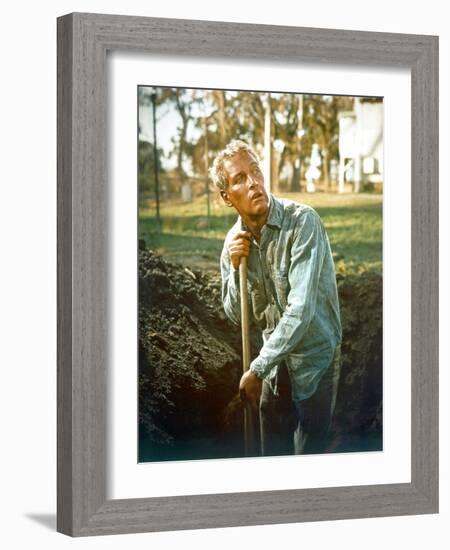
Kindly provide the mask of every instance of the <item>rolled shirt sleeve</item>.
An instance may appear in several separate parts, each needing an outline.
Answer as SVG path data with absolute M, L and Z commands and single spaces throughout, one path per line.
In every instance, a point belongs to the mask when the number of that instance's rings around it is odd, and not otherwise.
M 239 272 L 232 265 L 229 258 L 227 242 L 226 240 L 223 248 L 220 260 L 222 287 L 222 300 L 225 313 L 230 320 L 236 325 L 240 325 L 240 303 L 239 280 Z
M 257 358 L 251 363 L 250 368 L 258 377 L 265 378 L 274 366 L 281 362 L 291 352 L 298 346 L 306 332 L 314 316 L 316 306 L 320 276 L 327 245 L 327 238 L 323 226 L 317 213 L 312 209 L 302 213 L 298 220 L 291 247 L 291 259 L 288 274 L 289 291 L 287 297 L 287 304 L 279 322 L 272 333 L 263 345 Z

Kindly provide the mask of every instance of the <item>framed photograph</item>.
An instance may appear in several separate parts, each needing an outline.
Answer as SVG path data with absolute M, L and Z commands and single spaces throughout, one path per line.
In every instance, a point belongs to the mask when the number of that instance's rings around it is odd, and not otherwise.
M 75 536 L 429 513 L 438 512 L 437 213 L 438 195 L 438 37 L 72 13 L 58 19 L 58 531 Z
M 251 157 L 262 158 L 258 172 L 262 196 L 270 197 L 269 219 L 277 207 L 287 222 L 291 208 L 304 209 L 300 217 L 317 209 L 328 234 L 334 267 L 331 287 L 337 295 L 334 280 L 337 274 L 340 299 L 336 301 L 337 317 L 325 307 L 325 318 L 343 325 L 340 341 L 343 376 L 336 377 L 334 392 L 326 391 L 334 405 L 332 426 L 326 442 L 307 443 L 301 454 L 382 451 L 382 212 L 384 97 L 338 95 L 172 87 L 142 85 L 138 87 L 139 167 L 139 329 L 139 462 L 285 455 L 294 453 L 294 437 L 289 428 L 295 426 L 297 396 L 304 410 L 312 391 L 317 396 L 318 379 L 336 351 L 336 344 L 327 338 L 308 344 L 309 328 L 299 345 L 294 343 L 296 336 L 282 337 L 275 349 L 279 354 L 287 342 L 295 348 L 288 357 L 289 368 L 279 357 L 267 380 L 260 415 L 248 411 L 253 427 L 244 439 L 246 413 L 237 394 L 242 371 L 240 322 L 234 315 L 226 252 L 221 254 L 227 231 L 235 225 L 236 208 L 228 206 L 209 174 L 228 143 L 237 135 L 243 152 L 247 143 L 257 143 Z M 276 245 L 281 260 L 267 256 L 268 267 L 267 282 L 260 285 L 257 243 L 251 248 L 247 273 L 251 323 L 247 328 L 251 358 L 257 358 L 263 338 L 271 334 L 271 319 L 284 313 L 289 293 L 278 292 L 285 252 L 290 245 L 290 234 L 279 227 L 268 240 Z M 292 273 L 285 281 L 292 289 L 300 284 Z M 283 420 L 274 422 L 263 414 L 270 406 L 270 413 Z M 313 411 L 316 418 L 327 417 L 322 409 Z M 355 149 L 364 148 L 362 162 Z M 271 393 L 276 384 L 278 396 Z

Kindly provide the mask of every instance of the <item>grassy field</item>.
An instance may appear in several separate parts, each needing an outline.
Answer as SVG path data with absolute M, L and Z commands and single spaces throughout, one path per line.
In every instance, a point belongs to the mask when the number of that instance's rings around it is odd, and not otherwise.
M 201 197 L 188 204 L 179 202 L 166 202 L 161 205 L 162 229 L 158 231 L 155 208 L 152 204 L 139 210 L 139 236 L 146 241 L 147 246 L 163 255 L 167 260 L 196 268 L 218 270 L 218 261 L 226 233 L 236 220 L 235 212 L 223 204 L 220 198 L 211 195 L 211 215 L 208 225 L 206 198 Z M 336 264 L 336 270 L 341 273 L 356 273 L 369 270 L 374 271 L 382 271 L 382 196 L 374 194 L 343 195 L 319 193 L 315 194 L 288 193 L 281 196 L 300 202 L 308 204 L 317 210 L 323 221 L 329 237 Z

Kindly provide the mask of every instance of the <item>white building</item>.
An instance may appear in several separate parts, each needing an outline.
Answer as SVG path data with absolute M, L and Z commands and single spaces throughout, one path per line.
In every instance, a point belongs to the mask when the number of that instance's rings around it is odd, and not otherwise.
M 338 114 L 339 126 L 339 152 L 340 158 L 338 191 L 343 193 L 347 182 L 351 184 L 354 192 L 359 192 L 367 185 L 374 185 L 381 186 L 383 181 L 383 103 L 382 98 L 376 99 L 355 98 L 354 110 L 342 112 Z

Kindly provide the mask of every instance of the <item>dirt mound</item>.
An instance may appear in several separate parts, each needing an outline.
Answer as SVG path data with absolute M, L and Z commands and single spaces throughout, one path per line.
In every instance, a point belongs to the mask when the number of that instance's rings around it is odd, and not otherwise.
M 242 408 L 236 395 L 241 372 L 241 346 L 240 329 L 230 323 L 223 312 L 221 297 L 220 275 L 186 268 L 168 263 L 148 249 L 139 252 L 139 392 L 140 460 L 153 460 L 242 456 Z M 348 450 L 360 435 L 372 432 L 379 435 L 381 428 L 381 275 L 365 274 L 338 279 L 344 334 L 343 350 L 344 360 L 334 426 L 333 450 Z M 254 334 L 253 350 L 258 351 L 260 344 L 260 335 Z
M 240 330 L 227 320 L 222 307 L 219 275 L 214 276 L 168 263 L 150 251 L 142 249 L 139 256 L 139 335 L 140 367 L 139 390 L 141 427 L 152 443 L 152 452 L 161 458 L 173 455 L 217 453 L 217 438 L 222 429 L 221 412 L 236 393 L 242 369 L 240 359 Z
M 350 450 L 379 449 L 381 442 L 382 419 L 382 274 L 366 272 L 358 275 L 338 276 L 337 279 L 343 331 L 342 352 L 343 360 L 333 428 L 334 432 L 334 445 L 335 449 Z

